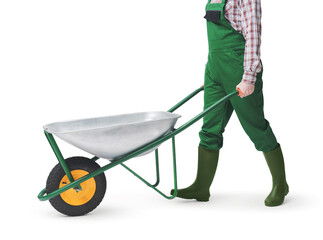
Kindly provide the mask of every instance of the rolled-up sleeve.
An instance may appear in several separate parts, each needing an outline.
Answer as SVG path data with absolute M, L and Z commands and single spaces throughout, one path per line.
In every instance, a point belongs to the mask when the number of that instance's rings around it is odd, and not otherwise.
M 261 72 L 262 68 L 260 57 L 261 33 L 261 0 L 241 0 L 241 19 L 242 31 L 246 41 L 245 45 L 244 68 L 244 73 L 242 81 L 251 84 L 255 84 L 256 80 L 257 73 Z

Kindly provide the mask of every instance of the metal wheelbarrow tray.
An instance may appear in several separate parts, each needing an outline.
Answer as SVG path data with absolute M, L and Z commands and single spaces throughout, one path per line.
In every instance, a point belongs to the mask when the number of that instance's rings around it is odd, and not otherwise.
M 59 162 L 54 168 L 47 179 L 47 185 L 38 195 L 38 199 L 42 201 L 49 200 L 53 207 L 60 212 L 67 215 L 76 216 L 83 215 L 95 209 L 100 203 L 104 196 L 106 187 L 106 183 L 104 172 L 109 169 L 118 165 L 122 166 L 133 174 L 147 185 L 152 188 L 164 197 L 171 200 L 177 196 L 177 176 L 176 167 L 175 136 L 202 118 L 207 114 L 241 92 L 237 90 L 227 95 L 175 130 L 174 126 L 180 115 L 173 112 L 204 89 L 204 85 L 186 97 L 166 112 L 147 112 L 127 114 L 112 116 L 60 122 L 49 124 L 44 126 L 44 132 Z M 173 195 L 166 195 L 157 188 L 160 180 L 159 171 L 158 146 L 169 139 L 172 139 L 173 164 L 174 180 L 174 191 Z M 155 150 L 156 176 L 156 184 L 151 184 L 123 163 L 129 159 L 147 154 Z M 94 155 L 91 159 L 80 157 L 64 158 L 55 140 L 53 134 L 74 146 Z M 111 162 L 101 168 L 95 161 L 101 158 L 107 159 Z
M 180 115 L 168 112 L 143 112 L 139 113 L 125 114 L 113 116 L 86 119 L 63 122 L 54 123 L 44 126 L 44 130 L 55 135 L 65 141 L 76 147 L 81 149 L 98 157 L 111 160 L 117 159 L 117 158 L 143 146 L 164 135 L 172 129 Z M 158 147 L 155 147 L 141 155 L 147 154 Z

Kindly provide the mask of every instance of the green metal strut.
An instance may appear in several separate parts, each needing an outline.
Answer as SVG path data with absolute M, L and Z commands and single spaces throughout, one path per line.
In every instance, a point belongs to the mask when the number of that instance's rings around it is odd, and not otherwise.
M 74 179 L 70 171 L 62 154 L 52 134 L 47 132 L 48 131 L 44 131 L 46 138 L 48 139 L 49 143 L 53 150 L 58 160 L 62 167 L 70 182 L 74 182 Z
M 50 145 L 52 148 L 56 156 L 64 171 L 68 178 L 71 183 L 75 181 L 70 171 L 62 154 L 52 134 L 47 132 L 48 131 L 44 131 L 45 135 L 48 140 Z M 78 192 L 83 189 L 82 188 L 80 185 L 78 185 L 74 187 L 74 188 L 76 192 Z

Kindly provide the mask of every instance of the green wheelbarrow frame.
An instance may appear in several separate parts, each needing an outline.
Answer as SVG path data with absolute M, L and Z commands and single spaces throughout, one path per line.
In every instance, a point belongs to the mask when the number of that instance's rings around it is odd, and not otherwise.
M 202 118 L 207 114 L 230 99 L 232 97 L 240 93 L 238 89 L 222 98 L 183 125 L 176 129 L 174 128 L 171 132 L 160 138 L 126 155 L 114 160 L 110 163 L 76 180 L 74 180 L 72 175 L 58 146 L 52 134 L 44 131 L 45 135 L 65 173 L 70 181 L 70 183 L 52 192 L 47 194 L 45 187 L 38 195 L 38 199 L 42 201 L 48 200 L 72 188 L 78 191 L 81 189 L 80 184 L 85 181 L 94 177 L 118 165 L 122 166 L 154 190 L 167 199 L 172 199 L 176 197 L 177 193 L 177 178 L 176 161 L 175 140 L 175 136 Z M 157 187 L 160 181 L 159 168 L 158 147 L 155 151 L 156 177 L 156 184 L 151 184 L 134 171 L 124 164 L 124 162 L 141 154 L 161 144 L 172 138 L 173 171 L 174 177 L 174 194 L 169 196 L 160 191 Z M 169 112 L 173 112 L 200 92 L 204 90 L 204 86 L 202 86 L 190 94 L 174 106 L 167 111 Z M 100 158 L 95 156 L 91 159 L 95 161 Z

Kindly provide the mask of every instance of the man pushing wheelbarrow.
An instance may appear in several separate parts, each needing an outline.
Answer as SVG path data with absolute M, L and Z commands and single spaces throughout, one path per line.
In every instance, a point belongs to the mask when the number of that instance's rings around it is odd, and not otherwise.
M 106 180 L 104 172 L 116 166 L 122 166 L 162 196 L 168 199 L 172 199 L 176 197 L 201 201 L 208 201 L 210 196 L 209 189 L 214 177 L 218 162 L 219 152 L 223 144 L 222 135 L 234 109 L 246 133 L 255 145 L 256 149 L 263 152 L 271 173 L 274 187 L 265 201 L 266 206 L 276 206 L 282 204 L 289 190 L 285 175 L 284 161 L 280 145 L 277 141 L 268 122 L 264 117 L 262 86 L 262 67 L 260 59 L 260 19 L 261 15 L 260 0 L 209 0 L 206 7 L 206 14 L 209 45 L 209 55 L 205 73 L 205 82 L 203 86 L 193 92 L 166 112 L 151 112 L 124 114 L 120 115 L 52 123 L 44 126 L 44 133 L 59 163 L 53 168 L 47 179 L 46 186 L 38 195 L 38 199 L 42 201 L 49 200 L 51 204 L 57 211 L 70 216 L 78 216 L 86 214 L 94 210 L 101 203 L 106 191 Z M 198 167 L 196 179 L 192 185 L 183 189 L 177 189 L 175 136 L 203 118 L 203 125 L 199 134 L 200 140 L 198 151 Z M 158 147 L 164 142 L 171 139 L 172 144 L 174 187 L 169 197 L 157 188 L 160 181 Z M 123 162 L 155 151 L 156 171 L 156 182 L 151 184 L 127 166 Z M 175 124 L 180 115 L 173 112 L 204 89 L 204 110 L 193 118 L 176 129 Z M 64 158 L 55 140 L 54 135 L 94 156 L 90 158 L 78 157 Z M 111 161 L 107 164 L 101 167 L 96 161 L 101 158 Z
M 208 0 L 206 7 L 206 14 L 209 51 L 208 60 L 205 71 L 204 100 L 204 109 L 206 109 L 217 100 L 223 97 L 236 88 L 241 90 L 241 99 L 234 97 L 210 113 L 204 116 L 202 129 L 199 134 L 200 142 L 198 149 L 198 166 L 196 179 L 192 185 L 186 188 L 178 190 L 177 197 L 188 199 L 195 199 L 199 201 L 208 201 L 210 196 L 209 190 L 215 174 L 218 162 L 219 152 L 223 145 L 223 133 L 234 109 L 243 128 L 253 143 L 258 151 L 262 151 L 266 160 L 272 176 L 273 183 L 272 190 L 265 200 L 265 206 L 277 206 L 282 204 L 289 190 L 285 175 L 284 161 L 280 145 L 277 141 L 268 121 L 264 117 L 262 84 L 262 64 L 260 58 L 261 28 L 261 0 Z

